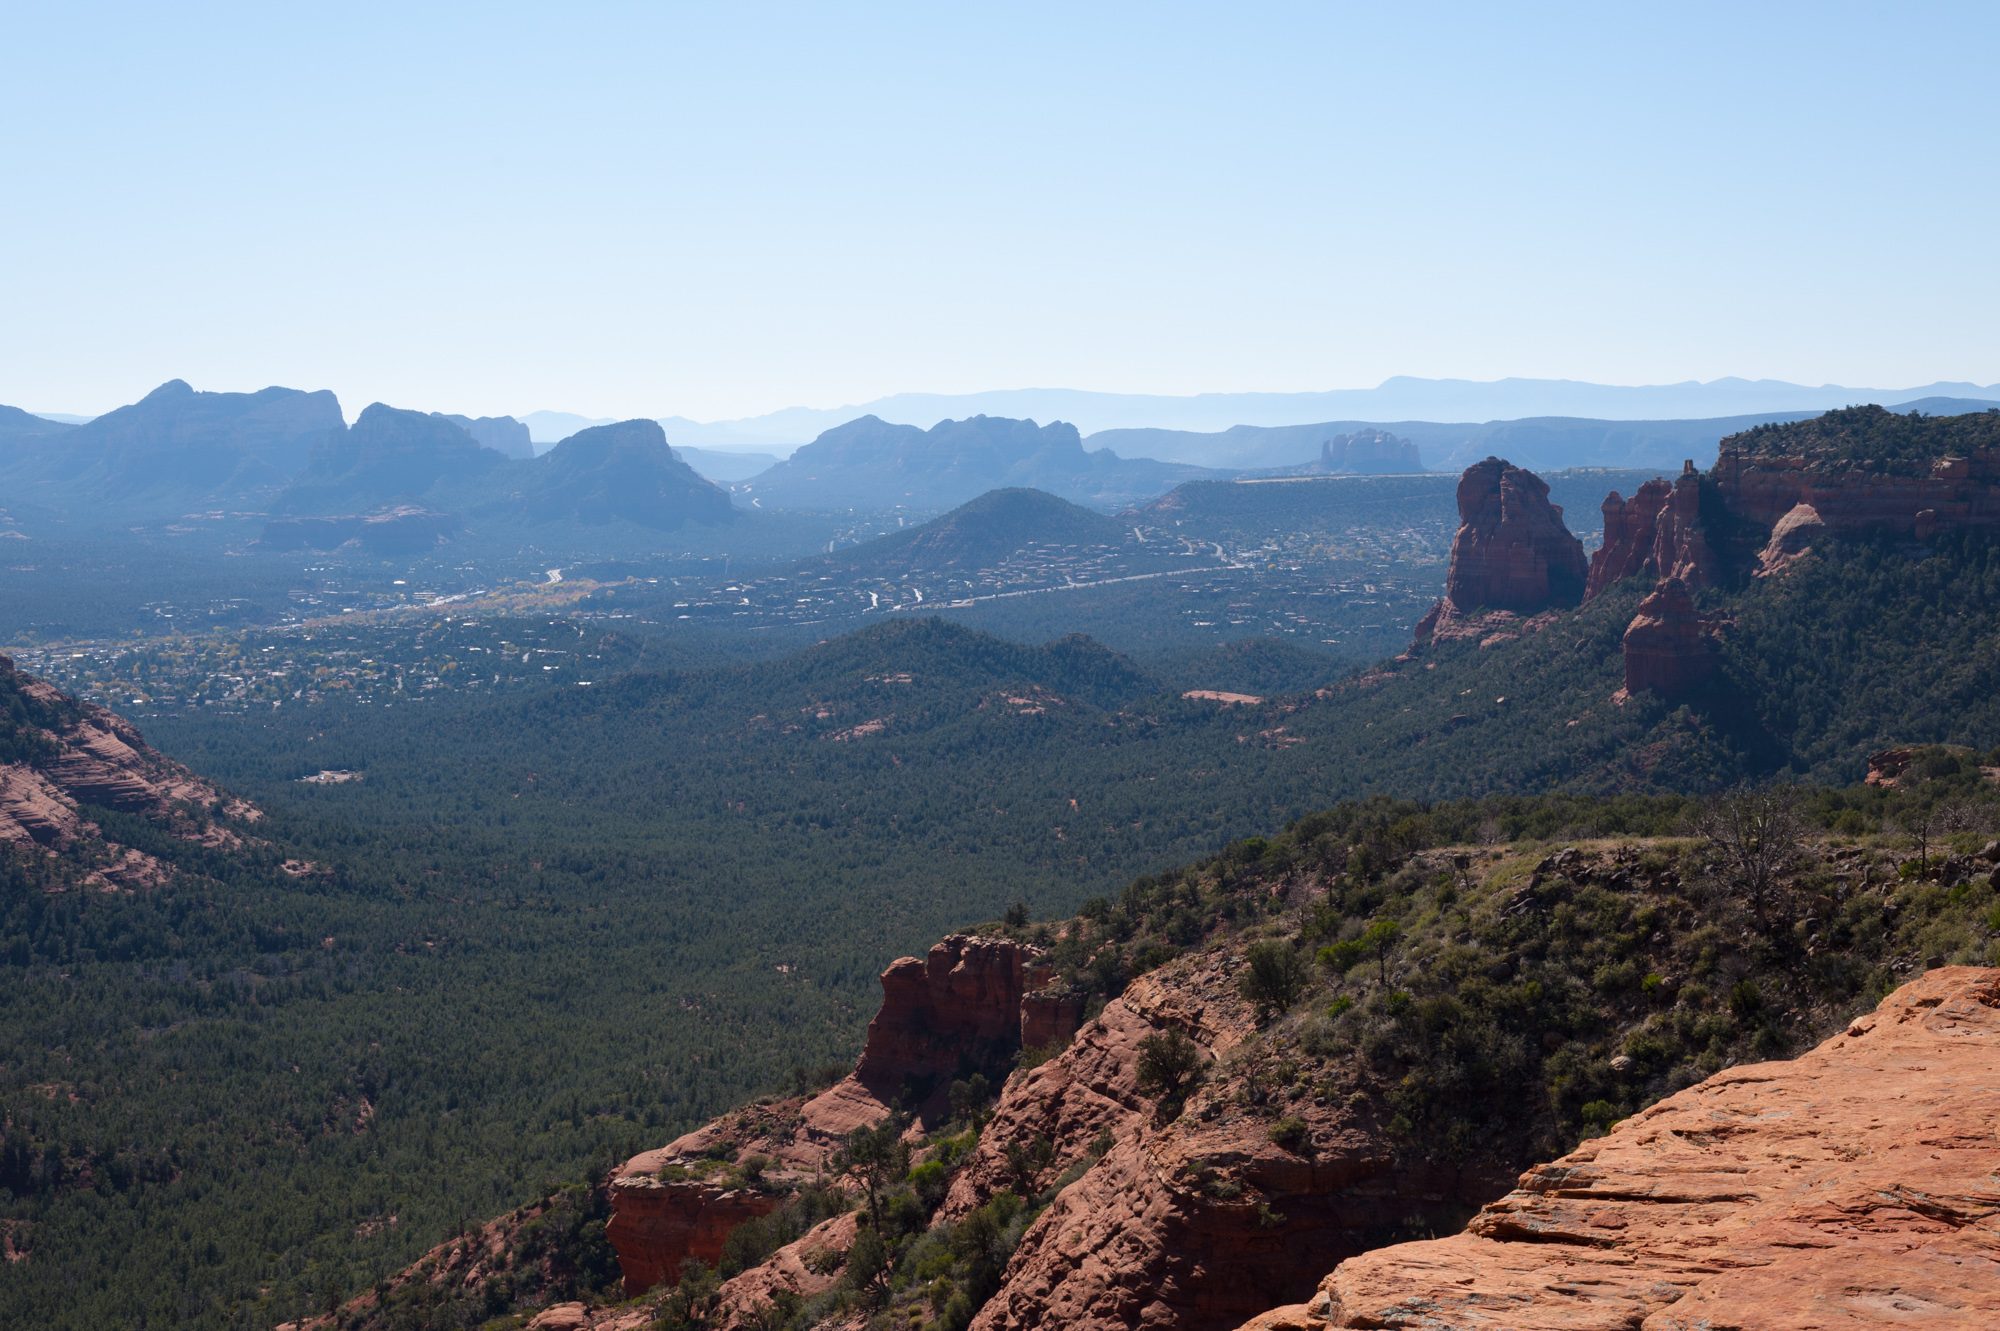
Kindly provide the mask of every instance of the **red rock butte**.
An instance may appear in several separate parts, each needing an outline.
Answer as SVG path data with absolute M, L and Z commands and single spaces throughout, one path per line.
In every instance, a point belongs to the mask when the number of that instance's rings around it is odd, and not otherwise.
M 1483 610 L 1528 615 L 1553 608 L 1575 607 L 1582 600 L 1589 569 L 1579 541 L 1565 526 L 1560 507 L 1548 502 L 1549 486 L 1536 474 L 1493 457 L 1465 469 L 1456 492 L 1460 521 L 1452 546 L 1445 596 L 1417 626 L 1419 642 L 1443 635 L 1449 626 Z

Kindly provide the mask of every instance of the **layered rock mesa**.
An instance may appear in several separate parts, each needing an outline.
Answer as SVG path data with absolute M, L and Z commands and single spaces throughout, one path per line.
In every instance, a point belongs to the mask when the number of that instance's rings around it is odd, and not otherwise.
M 1453 544 L 1446 596 L 1417 625 L 1416 643 L 1455 638 L 1501 639 L 1518 616 L 1592 601 L 1630 578 L 1655 580 L 1623 637 L 1625 696 L 1647 691 L 1674 702 L 1699 696 L 1715 677 L 1722 619 L 1697 612 L 1695 594 L 1783 573 L 1827 537 L 1891 537 L 1926 543 L 1947 530 L 2000 526 L 2000 411 L 1939 418 L 1859 406 L 1799 422 L 1758 427 L 1720 442 L 1717 465 L 1705 475 L 1688 460 L 1676 480 L 1649 480 L 1628 499 L 1613 491 L 1603 503 L 1604 540 L 1585 568 L 1579 597 L 1570 595 L 1579 554 L 1540 478 L 1492 457 L 1466 470 L 1458 494 L 1461 524 Z
M 1538 475 L 1491 456 L 1465 469 L 1456 492 L 1460 522 L 1452 545 L 1445 595 L 1417 626 L 1417 642 L 1482 634 L 1495 627 L 1494 615 L 1480 616 L 1477 611 L 1498 612 L 1506 619 L 1579 605 L 1583 597 L 1589 569 L 1579 540 L 1565 527 L 1561 508 L 1548 501 L 1549 487 Z
M 1732 1068 L 1654 1105 L 1557 1161 L 1537 1167 L 1454 1237 L 1389 1246 L 1339 1264 L 1310 1303 L 1258 1317 L 1244 1329 L 1362 1328 L 1419 1331 L 1766 1331 L 1899 1326 L 1975 1331 L 2000 1322 L 2000 970 L 1954 966 L 1933 971 L 1893 992 L 1875 1011 L 1796 1060 Z
M 1886 536 L 1924 542 L 1955 528 L 2000 526 L 2000 412 L 1941 418 L 1905 415 L 1870 406 L 1846 409 L 1805 421 L 1761 427 L 1722 440 L 1715 468 L 1704 476 L 1688 461 L 1676 481 L 1650 480 L 1628 500 L 1614 492 L 1604 501 L 1604 542 L 1590 561 L 1585 602 L 1632 576 L 1658 579 L 1658 587 L 1641 605 L 1625 637 L 1626 691 L 1649 690 L 1673 701 L 1696 694 L 1714 673 L 1717 624 L 1694 610 L 1692 593 L 1782 573 L 1827 536 Z
M 1765 533 L 1801 505 L 1811 508 L 1832 534 L 1886 534 L 1926 541 L 1942 530 L 2000 525 L 2000 410 L 1941 417 L 1900 414 L 1874 405 L 1844 409 L 1789 425 L 1761 427 L 1723 440 L 1711 478 L 1729 515 Z
M 939 1116 L 950 1080 L 976 1073 L 998 1079 L 1027 1034 L 1033 1047 L 1069 1035 L 1077 1008 L 1045 989 L 1051 977 L 1036 948 L 1007 939 L 955 934 L 934 945 L 924 958 L 900 958 L 882 974 L 883 999 L 853 1073 L 817 1096 L 764 1101 L 732 1112 L 656 1150 L 637 1155 L 615 1171 L 610 1187 L 612 1215 L 606 1229 L 631 1296 L 677 1278 L 688 1259 L 714 1264 L 735 1227 L 775 1209 L 787 1188 L 824 1177 L 829 1163 L 855 1129 L 876 1126 L 901 1109 L 921 1119 Z
M 1678 579 L 1692 591 L 1783 568 L 1821 536 L 1899 536 L 1924 542 L 1947 529 L 2000 526 L 2000 411 L 1941 418 L 1905 415 L 1870 406 L 1845 409 L 1804 421 L 1759 427 L 1721 440 L 1715 467 L 1704 476 L 1688 461 L 1677 481 L 1650 481 L 1626 501 L 1614 492 L 1604 503 L 1605 540 L 1591 561 L 1586 601 L 1632 575 Z
M 1318 465 L 1321 471 L 1333 473 L 1408 473 L 1423 470 L 1417 444 L 1380 428 L 1368 428 L 1337 435 L 1322 441 Z
M 104 840 L 86 813 L 90 805 L 148 816 L 187 840 L 234 845 L 241 837 L 215 816 L 239 822 L 255 821 L 262 813 L 245 801 L 228 797 L 195 774 L 152 749 L 128 721 L 95 704 L 85 703 L 18 669 L 10 658 L 0 655 L 0 845 L 51 855 L 71 851 L 83 857 L 84 881 L 94 886 L 134 888 L 156 885 L 168 876 L 167 868 L 149 855 Z

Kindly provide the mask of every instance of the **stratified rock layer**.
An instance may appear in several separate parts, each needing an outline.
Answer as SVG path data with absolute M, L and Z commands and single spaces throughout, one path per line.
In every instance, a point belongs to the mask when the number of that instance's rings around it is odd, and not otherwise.
M 1344 1262 L 1327 1277 L 1313 1303 L 1258 1318 L 1251 1327 L 1401 1329 L 1431 1331 L 1809 1331 L 1900 1326 L 1966 1331 L 2000 1325 L 2000 971 L 1961 967 L 1936 970 L 1894 992 L 1876 1011 L 1797 1060 L 1738 1067 L 1671 1097 L 1557 1161 L 1538 1167 L 1454 1238 L 1394 1245 Z
M 1420 623 L 1416 635 L 1419 642 L 1446 635 L 1450 625 L 1483 610 L 1529 615 L 1555 607 L 1575 607 L 1582 598 L 1589 570 L 1580 543 L 1564 525 L 1561 508 L 1548 502 L 1549 487 L 1537 475 L 1495 457 L 1466 468 L 1456 492 L 1460 521 L 1452 547 L 1445 596 Z
M 1711 475 L 1724 506 L 1731 515 L 1767 532 L 1798 505 L 1810 505 L 1833 534 L 1885 534 L 1927 539 L 1938 530 L 2000 526 L 2000 448 L 1986 449 L 1973 455 L 1941 457 L 1929 462 L 1926 475 L 1904 475 L 1829 466 L 1812 458 L 1771 455 L 1725 440 Z
M 99 706 L 68 697 L 48 683 L 18 670 L 10 658 L 0 655 L 0 705 L 13 704 L 19 711 L 0 733 L 21 756 L 0 765 L 0 846 L 61 850 L 98 833 L 85 808 L 94 805 L 152 818 L 183 838 L 213 844 L 237 844 L 238 834 L 209 816 L 213 813 L 247 822 L 262 816 L 247 802 L 227 798 L 217 788 L 151 748 L 129 721 Z M 166 868 L 143 853 L 105 843 L 110 857 L 97 874 L 100 886 L 148 887 L 166 878 Z
M 684 1264 L 692 1259 L 712 1266 L 719 1260 L 728 1237 L 738 1225 L 772 1212 L 782 1199 L 754 1188 L 717 1186 L 697 1180 L 667 1181 L 641 1174 L 625 1174 L 613 1181 L 613 1214 L 606 1227 L 606 1235 L 616 1251 L 628 1294 L 637 1294 L 660 1283 L 677 1281 Z

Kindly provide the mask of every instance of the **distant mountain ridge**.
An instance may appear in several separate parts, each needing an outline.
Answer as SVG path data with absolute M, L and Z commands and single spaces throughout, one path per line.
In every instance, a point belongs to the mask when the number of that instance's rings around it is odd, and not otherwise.
M 1560 379 L 1508 378 L 1486 381 L 1395 376 L 1372 388 L 1293 392 L 1220 392 L 1182 396 L 1033 388 L 956 394 L 904 393 L 832 408 L 792 407 L 751 417 L 703 422 L 672 415 L 660 420 L 675 442 L 708 447 L 796 446 L 843 422 L 865 415 L 926 428 L 941 420 L 983 415 L 1070 421 L 1086 436 L 1114 429 L 1158 429 L 1212 433 L 1238 426 L 1277 427 L 1320 421 L 1345 421 L 1364 425 L 1411 421 L 1490 421 L 1544 417 L 1573 417 L 1623 421 L 1707 418 L 1780 413 L 1817 414 L 1823 410 L 1869 402 L 1893 407 L 1928 397 L 2000 399 L 2000 383 L 1939 382 L 1903 388 L 1797 384 L 1781 380 L 1736 378 L 1629 386 Z M 599 422 L 560 412 L 522 415 L 539 440 Z
M 465 429 L 443 416 L 399 409 L 376 403 L 364 409 L 352 428 L 327 439 L 315 449 L 304 470 L 276 505 L 285 512 L 322 514 L 352 512 L 390 503 L 416 501 L 443 483 L 461 482 L 484 473 L 503 461 L 500 453 L 477 442 Z
M 118 523 L 179 517 L 194 508 L 274 515 L 257 549 L 328 549 L 352 543 L 378 551 L 424 549 L 461 531 L 463 517 L 478 516 L 495 529 L 515 525 L 628 523 L 641 529 L 670 530 L 689 522 L 723 523 L 735 516 L 727 494 L 673 453 L 657 423 L 643 420 L 586 428 L 537 458 L 527 425 L 510 417 L 469 417 L 370 404 L 349 428 L 333 393 L 273 387 L 254 393 L 201 392 L 173 379 L 135 403 L 76 426 L 53 421 L 10 407 L 0 407 L 0 485 L 9 498 L 75 520 Z
M 529 427 L 511 416 L 469 418 L 465 416 L 435 412 L 431 415 L 454 423 L 480 444 L 513 459 L 526 459 L 535 456 Z
M 281 496 L 277 507 L 285 513 L 330 518 L 387 513 L 399 507 L 420 520 L 417 534 L 424 541 L 456 532 L 456 514 L 504 527 L 535 527 L 558 523 L 597 526 L 619 522 L 650 530 L 672 530 L 690 522 L 720 525 L 735 517 L 728 494 L 675 456 L 656 422 L 635 420 L 581 430 L 539 457 L 509 459 L 478 443 L 447 418 L 371 404 L 352 430 L 323 447 L 299 483 Z M 286 549 L 298 542 L 297 523 L 272 522 L 259 544 Z M 377 526 L 376 534 L 402 535 Z
M 235 502 L 247 493 L 275 488 L 303 468 L 313 449 L 347 429 L 333 393 L 272 387 L 253 393 L 198 392 L 182 380 L 170 380 L 136 402 L 79 425 L 20 435 L 21 421 L 8 417 L 16 432 L 0 437 L 10 448 L 0 458 L 11 484 L 22 489 L 45 487 L 90 504 L 149 502 L 167 505 Z
M 1152 497 L 1175 485 L 1207 474 L 1201 469 L 1146 459 L 1122 459 L 1108 450 L 1086 450 L 1074 425 L 982 416 L 940 422 L 927 430 L 865 416 L 828 430 L 789 458 L 736 489 L 766 506 L 823 509 L 849 507 L 942 509 L 961 504 L 991 490 L 1027 486 L 1108 510 Z

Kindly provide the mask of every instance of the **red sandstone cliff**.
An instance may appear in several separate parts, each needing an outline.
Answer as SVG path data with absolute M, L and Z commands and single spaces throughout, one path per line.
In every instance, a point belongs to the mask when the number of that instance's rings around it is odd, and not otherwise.
M 1086 1331 L 1152 1326 L 1194 1331 L 1231 1326 L 1290 1291 L 1305 1292 L 1314 1268 L 1362 1250 L 1411 1216 L 1443 1216 L 1504 1186 L 1500 1180 L 1429 1174 L 1397 1162 L 1365 1098 L 1314 1094 L 1287 1104 L 1285 1112 L 1302 1126 L 1297 1138 L 1275 1141 L 1265 1107 L 1244 1102 L 1241 1080 L 1204 1088 L 1172 1122 L 1159 1122 L 1156 1101 L 1140 1091 L 1135 1070 L 1142 1039 L 1175 1030 L 1191 1038 L 1211 1061 L 1234 1054 L 1255 1029 L 1254 1011 L 1238 990 L 1242 958 L 1236 949 L 1222 946 L 1180 960 L 1140 978 L 1081 1030 L 1063 1055 L 1010 1080 L 973 1158 L 955 1181 L 939 1219 L 958 1220 L 1002 1189 L 1032 1196 L 1081 1166 L 1082 1171 L 1025 1233 L 996 1292 L 972 1323 L 975 1331 L 1019 1331 L 1056 1326 Z M 1017 1165 L 1023 1159 L 1045 1159 L 1024 1177 Z
M 1445 595 L 1416 629 L 1419 643 L 1453 635 L 1477 611 L 1497 611 L 1529 616 L 1549 608 L 1575 606 L 1581 601 L 1589 569 L 1580 544 L 1564 525 L 1561 508 L 1548 502 L 1548 485 L 1534 474 L 1493 457 L 1465 469 L 1456 494 L 1460 521 L 1453 543 Z
M 1672 701 L 1688 697 L 1710 681 L 1715 671 L 1714 626 L 1698 614 L 1686 585 L 1677 577 L 1668 577 L 1641 602 L 1622 639 L 1626 694 L 1650 691 Z
M 1049 977 L 1035 948 L 1006 939 L 954 934 L 932 947 L 925 958 L 900 958 L 882 974 L 883 1000 L 853 1074 L 817 1096 L 765 1101 L 728 1114 L 660 1148 L 635 1156 L 616 1171 L 610 1185 L 612 1216 L 606 1228 L 631 1295 L 674 1280 L 690 1257 L 713 1265 L 734 1228 L 773 1209 L 790 1186 L 821 1178 L 851 1131 L 880 1124 L 899 1108 L 924 1116 L 938 1114 L 950 1080 L 977 1072 L 999 1079 L 1029 1028 L 1042 1043 L 1069 1035 L 1059 1024 L 1065 1010 L 1059 999 L 1023 1004 Z M 754 1156 L 768 1162 L 754 1177 L 744 1170 Z
M 1716 585 L 1720 580 L 1719 560 L 1702 516 L 1702 481 L 1689 462 L 1676 483 L 1657 478 L 1642 485 L 1629 501 L 1612 492 L 1603 503 L 1604 542 L 1591 558 L 1584 598 L 1588 602 L 1616 583 L 1632 576 L 1679 579 L 1690 590 Z
M 1655 1105 L 1559 1160 L 1536 1168 L 1453 1238 L 1391 1246 L 1341 1263 L 1311 1303 L 1259 1317 L 1250 1328 L 1406 1328 L 1412 1331 L 1798 1331 L 1891 1326 L 1983 1331 L 2000 1323 L 2000 1074 L 2000 971 L 1962 967 L 1936 970 L 1894 992 L 1878 1009 L 1797 1060 L 1733 1068 Z
M 99 706 L 74 699 L 0 658 L 0 736 L 19 757 L 0 765 L 0 846 L 55 852 L 79 849 L 93 862 L 85 881 L 97 886 L 133 888 L 155 885 L 168 875 L 165 866 L 138 851 L 103 841 L 83 806 L 95 805 L 154 818 L 185 839 L 213 844 L 236 844 L 241 838 L 211 814 L 249 823 L 262 813 L 244 801 L 228 798 L 213 786 L 151 748 L 131 723 Z
M 1836 466 L 1809 456 L 1788 456 L 1750 447 L 1745 439 L 1724 440 L 1711 477 L 1729 514 L 1767 532 L 1798 505 L 1809 505 L 1835 534 L 1879 533 L 1926 539 L 1940 529 L 2000 525 L 2000 446 L 1981 450 L 1973 455 L 1939 457 L 1928 462 L 1922 474 L 1906 475 L 1849 466 Z

